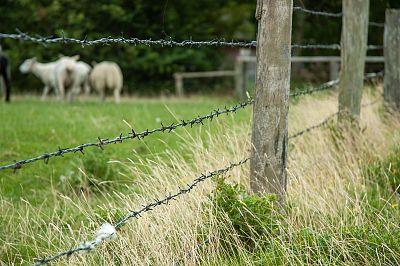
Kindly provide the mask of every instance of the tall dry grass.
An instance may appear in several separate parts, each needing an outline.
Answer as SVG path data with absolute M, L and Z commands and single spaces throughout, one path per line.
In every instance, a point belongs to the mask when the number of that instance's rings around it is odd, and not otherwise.
M 130 193 L 111 191 L 100 196 L 95 215 L 89 202 L 94 200 L 84 196 L 70 197 L 61 194 L 55 185 L 53 195 L 54 211 L 50 212 L 27 202 L 18 207 L 4 200 L 0 201 L 0 211 L 4 218 L 2 226 L 6 226 L 9 234 L 3 237 L 0 251 L 5 264 L 32 263 L 32 253 L 41 258 L 78 245 L 82 241 L 91 239 L 101 220 L 113 220 L 121 214 L 135 209 L 183 186 L 203 172 L 221 168 L 232 162 L 236 162 L 249 155 L 250 123 L 228 127 L 222 122 L 218 134 L 209 134 L 206 125 L 200 129 L 206 138 L 194 138 L 182 131 L 177 133 L 180 141 L 185 148 L 179 151 L 166 151 L 168 160 L 159 158 L 151 161 L 143 161 L 139 155 L 132 157 L 130 163 L 123 163 L 124 170 L 121 174 L 133 180 L 128 189 Z M 287 202 L 292 206 L 286 213 L 281 230 L 282 235 L 293 236 L 304 228 L 337 235 L 340 225 L 349 221 L 357 225 L 366 222 L 361 206 L 365 200 L 362 196 L 365 189 L 362 168 L 365 162 L 384 156 L 393 144 L 398 144 L 400 139 L 399 131 L 400 119 L 393 117 L 383 117 L 381 103 L 362 108 L 361 119 L 362 132 L 356 141 L 350 137 L 334 137 L 330 129 L 333 125 L 315 130 L 291 141 L 289 147 Z M 101 246 L 89 254 L 72 256 L 68 259 L 60 259 L 55 265 L 200 265 L 261 265 L 242 244 L 230 224 L 217 218 L 213 209 L 206 207 L 207 197 L 214 187 L 214 182 L 208 179 L 190 193 L 167 205 L 161 206 L 126 224 L 119 232 L 116 240 Z M 337 111 L 337 95 L 318 97 L 305 97 L 290 107 L 289 126 L 292 133 L 322 121 L 325 117 Z M 288 242 L 278 237 L 274 243 L 283 250 L 284 264 L 298 265 L 301 261 Z M 227 182 L 239 182 L 248 187 L 249 167 L 245 166 L 229 172 Z M 355 243 L 344 243 L 334 237 L 337 245 L 343 245 L 343 256 L 350 266 L 352 259 L 345 246 Z M 211 241 L 190 256 L 186 254 L 207 238 Z M 364 104 L 374 100 L 375 96 L 368 94 L 363 99 Z M 230 235 L 230 246 L 222 243 L 226 235 Z M 116 159 L 112 163 L 123 164 Z M 319 249 L 317 245 L 309 249 Z

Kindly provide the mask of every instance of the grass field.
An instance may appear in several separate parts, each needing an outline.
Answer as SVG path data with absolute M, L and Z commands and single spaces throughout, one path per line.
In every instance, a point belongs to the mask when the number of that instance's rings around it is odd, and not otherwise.
M 1 105 L 0 110 L 3 125 L 0 134 L 0 163 L 4 164 L 28 157 L 32 157 L 61 148 L 74 147 L 82 143 L 97 141 L 97 137 L 106 138 L 116 137 L 121 133 L 128 134 L 131 126 L 137 131 L 159 127 L 160 121 L 167 125 L 182 119 L 187 119 L 206 114 L 216 108 L 235 103 L 231 100 L 223 99 L 198 98 L 190 100 L 150 100 L 152 99 L 126 100 L 118 106 L 111 102 L 101 103 L 95 101 L 71 104 L 65 104 L 54 101 L 46 102 L 22 98 L 17 100 L 11 105 Z M 94 149 L 88 149 L 89 156 L 79 154 L 69 155 L 51 160 L 47 166 L 43 161 L 29 166 L 25 169 L 14 174 L 11 170 L 5 174 L 8 178 L 1 178 L 1 194 L 10 199 L 19 200 L 21 196 L 27 200 L 42 203 L 44 199 L 48 197 L 49 189 L 53 183 L 58 181 L 61 175 L 67 175 L 69 171 L 76 170 L 85 158 L 100 154 L 108 160 L 113 160 L 125 162 L 135 154 L 139 154 L 142 160 L 151 159 L 156 155 L 163 155 L 167 149 L 175 150 L 185 146 L 175 134 L 158 134 L 147 137 L 145 141 L 133 141 L 107 147 L 104 152 Z M 238 113 L 237 118 L 241 120 L 249 118 L 249 110 Z M 199 129 L 186 131 L 196 136 Z M 229 123 L 229 119 L 219 119 Z
M 361 132 L 358 136 L 343 134 L 335 129 L 334 122 L 290 142 L 288 201 L 286 210 L 279 210 L 272 202 L 268 213 L 256 206 L 269 199 L 248 195 L 248 165 L 234 170 L 226 176 L 226 184 L 219 184 L 217 179 L 206 181 L 195 190 L 167 206 L 161 206 L 124 226 L 116 241 L 103 245 L 88 255 L 79 255 L 59 260 L 55 265 L 172 265 L 181 259 L 181 265 L 290 265 L 311 264 L 334 265 L 399 265 L 400 259 L 399 196 L 397 192 L 400 170 L 400 120 L 395 114 L 386 115 L 378 104 L 362 109 Z M 104 149 L 88 149 L 84 154 L 71 154 L 52 159 L 46 164 L 42 161 L 28 165 L 17 171 L 0 172 L 0 262 L 17 265 L 33 263 L 33 258 L 46 257 L 92 238 L 95 231 L 104 221 L 113 222 L 126 212 L 176 190 L 204 172 L 214 170 L 248 156 L 251 113 L 250 108 L 192 128 L 178 129 L 174 134 L 159 133 L 140 141 L 135 140 L 108 146 Z M 22 97 L 10 105 L 0 105 L 0 164 L 83 143 L 116 136 L 130 131 L 129 124 L 137 131 L 158 127 L 160 122 L 167 124 L 205 114 L 216 108 L 233 105 L 234 101 L 225 98 L 153 99 L 125 99 L 121 105 L 91 101 L 69 105 L 53 101 L 46 102 Z M 336 93 L 325 93 L 317 96 L 309 96 L 291 102 L 289 121 L 291 133 L 318 123 L 337 109 Z M 187 258 L 185 254 L 207 238 L 211 242 Z M 363 101 L 372 101 L 377 93 L 369 91 Z M 244 192 L 229 184 L 243 183 Z

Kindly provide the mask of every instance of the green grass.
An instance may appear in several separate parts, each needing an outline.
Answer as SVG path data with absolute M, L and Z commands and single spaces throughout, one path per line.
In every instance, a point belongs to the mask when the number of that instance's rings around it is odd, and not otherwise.
M 116 241 L 102 246 L 87 256 L 71 256 L 70 261 L 61 258 L 60 265 L 73 264 L 93 265 L 100 264 L 120 265 L 139 264 L 168 265 L 191 249 L 195 243 L 210 237 L 210 243 L 195 255 L 193 265 L 393 265 L 400 263 L 400 197 L 398 191 L 400 176 L 400 143 L 396 143 L 399 123 L 382 119 L 382 109 L 369 107 L 368 126 L 360 135 L 360 147 L 354 149 L 341 138 L 334 143 L 330 128 L 319 129 L 291 142 L 289 168 L 288 202 L 286 208 L 278 208 L 273 196 L 260 197 L 248 192 L 248 166 L 229 173 L 222 179 L 204 182 L 195 190 L 168 206 L 162 206 L 125 225 Z M 36 257 L 50 255 L 77 245 L 82 240 L 89 239 L 102 222 L 114 222 L 129 210 L 171 191 L 191 180 L 204 170 L 216 169 L 227 161 L 234 161 L 249 150 L 249 125 L 251 108 L 238 111 L 235 116 L 225 115 L 203 125 L 177 129 L 178 134 L 157 133 L 142 140 L 132 140 L 99 148 L 88 148 L 83 155 L 78 153 L 50 159 L 47 165 L 42 161 L 26 165 L 14 173 L 10 170 L 0 172 L 0 263 L 28 264 Z M 94 101 L 66 104 L 53 101 L 44 102 L 21 97 L 9 105 L 0 104 L 0 165 L 63 148 L 76 146 L 82 143 L 97 141 L 97 137 L 112 138 L 131 130 L 124 120 L 137 131 L 158 127 L 161 121 L 166 125 L 181 119 L 188 119 L 208 113 L 213 109 L 235 104 L 234 100 L 223 98 L 197 97 L 180 100 L 174 99 L 127 99 L 119 105 Z M 327 106 L 337 98 L 329 91 L 308 98 L 291 100 L 290 130 L 297 130 L 316 122 L 315 111 L 331 113 L 321 107 L 321 101 Z M 383 147 L 379 155 L 375 154 L 376 142 L 389 147 L 393 142 L 397 147 L 384 157 Z M 241 180 L 238 186 L 233 180 Z
M 235 104 L 233 100 L 222 98 L 197 98 L 182 100 L 169 99 L 164 100 L 142 99 L 128 100 L 118 105 L 111 102 L 103 103 L 96 101 L 67 104 L 54 101 L 45 102 L 23 98 L 17 98 L 11 105 L 0 104 L 1 125 L 0 130 L 0 165 L 7 164 L 13 161 L 32 157 L 61 148 L 74 147 L 83 143 L 97 141 L 97 137 L 106 138 L 112 138 L 130 132 L 130 128 L 124 121 L 128 123 L 137 131 L 159 127 L 161 120 L 166 126 L 181 119 L 190 119 L 199 115 L 207 114 L 214 109 Z M 25 166 L 14 173 L 10 170 L 0 172 L 0 193 L 3 198 L 18 202 L 22 197 L 32 204 L 41 204 L 46 201 L 52 185 L 58 187 L 61 175 L 68 176 L 72 171 L 76 176 L 79 167 L 94 168 L 89 172 L 108 171 L 110 169 L 94 169 L 103 167 L 107 161 L 114 160 L 125 162 L 135 153 L 139 154 L 143 160 L 152 158 L 156 155 L 162 155 L 168 149 L 175 150 L 184 146 L 180 139 L 175 134 L 157 133 L 141 141 L 135 140 L 125 142 L 121 144 L 109 145 L 102 151 L 96 148 L 88 148 L 83 155 L 79 153 L 75 154 L 67 154 L 62 157 L 51 158 L 47 165 L 43 160 Z M 116 163 L 111 166 L 113 173 L 113 179 L 118 180 L 123 183 L 131 181 L 117 173 L 122 170 Z M 242 110 L 237 113 L 239 120 L 248 119 L 250 110 Z M 176 129 L 180 133 L 199 134 L 198 129 Z M 230 121 L 225 116 L 216 120 L 225 121 Z

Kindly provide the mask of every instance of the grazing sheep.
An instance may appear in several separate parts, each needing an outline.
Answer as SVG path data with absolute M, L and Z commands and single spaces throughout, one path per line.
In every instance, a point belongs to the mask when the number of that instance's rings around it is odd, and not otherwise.
M 25 74 L 28 73 L 33 73 L 37 77 L 44 83 L 44 87 L 42 95 L 42 100 L 44 100 L 51 89 L 55 89 L 55 94 L 58 95 L 56 84 L 55 69 L 58 61 L 53 62 L 49 63 L 41 63 L 37 61 L 36 57 L 30 58 L 32 59 L 27 59 L 21 64 L 19 68 L 20 72 Z
M 10 78 L 9 74 L 8 61 L 7 57 L 2 54 L 1 45 L 0 48 L 0 77 L 2 77 L 4 82 L 5 88 L 5 100 L 6 102 L 10 102 L 11 86 Z
M 75 62 L 79 56 L 71 57 L 67 57 L 63 56 L 58 60 L 63 63 L 63 68 L 67 67 L 67 63 L 73 71 L 65 72 L 67 75 L 64 75 L 64 80 L 67 76 L 66 84 L 68 87 L 67 97 L 70 102 L 84 90 L 85 94 L 90 94 L 89 78 L 89 74 L 91 70 L 91 66 L 86 63 L 82 61 Z M 57 73 L 56 77 L 60 75 Z M 72 81 L 72 84 L 68 83 Z
M 74 93 L 79 92 L 79 88 L 73 87 L 76 85 L 75 81 L 76 79 L 75 74 L 75 70 L 77 62 L 80 56 L 76 56 L 70 57 L 64 56 L 57 61 L 54 71 L 56 88 L 59 91 L 61 99 L 65 99 L 66 95 L 68 101 L 72 101 Z
M 74 72 L 75 74 L 75 83 L 74 88 L 79 88 L 79 93 L 83 90 L 87 96 L 90 92 L 89 75 L 91 70 L 91 66 L 84 62 L 80 61 L 78 61 L 75 66 Z
M 122 72 L 120 68 L 116 63 L 112 62 L 104 61 L 94 66 L 92 71 L 90 75 L 90 83 L 92 88 L 99 92 L 102 100 L 105 101 L 106 90 L 113 90 L 116 103 L 120 103 L 120 93 L 122 89 L 123 83 L 123 77 Z
M 43 90 L 42 99 L 43 101 L 51 89 L 54 89 L 56 95 L 62 94 L 60 95 L 63 100 L 67 89 L 67 98 L 71 101 L 75 95 L 78 95 L 82 89 L 85 91 L 90 91 L 89 84 L 89 75 L 91 68 L 88 64 L 80 61 L 76 62 L 79 58 L 79 56 L 70 57 L 62 56 L 57 61 L 49 63 L 41 63 L 37 61 L 35 57 L 24 61 L 19 68 L 22 73 L 32 73 L 40 79 L 41 79 L 45 86 Z

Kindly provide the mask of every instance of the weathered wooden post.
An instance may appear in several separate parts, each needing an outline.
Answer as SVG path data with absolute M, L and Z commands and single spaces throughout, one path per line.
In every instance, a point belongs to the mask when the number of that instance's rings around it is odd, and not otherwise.
M 393 107 L 400 109 L 400 9 L 387 9 L 386 13 L 384 37 L 384 57 L 385 65 L 384 88 L 384 98 L 385 102 L 388 106 Z
M 181 74 L 177 73 L 174 74 L 175 84 L 175 92 L 178 97 L 183 97 L 184 95 L 183 82 L 183 78 Z
M 360 108 L 364 79 L 365 59 L 367 50 L 368 34 L 369 10 L 369 0 L 343 0 L 342 5 L 343 12 L 342 25 L 341 54 L 341 68 L 340 75 L 339 98 L 339 121 L 342 122 L 347 121 L 356 122 L 359 120 L 360 112 Z
M 235 63 L 235 73 L 236 71 L 235 78 L 235 93 L 237 98 L 242 100 L 246 98 L 247 77 L 246 68 L 246 62 L 242 60 L 241 61 L 242 56 L 249 56 L 251 51 L 247 49 L 240 49 L 239 56 L 236 58 Z
M 329 62 L 330 72 L 330 80 L 335 80 L 339 78 L 339 75 L 340 63 L 336 61 L 333 60 Z
M 279 201 L 284 203 L 287 180 L 286 166 L 287 160 L 288 125 L 288 98 L 290 83 L 291 53 L 291 37 L 293 4 L 292 0 L 257 0 L 256 17 L 258 21 L 257 52 L 257 66 L 255 100 L 253 112 L 252 142 L 250 170 L 250 183 L 252 191 L 259 194 L 265 192 L 277 194 Z

